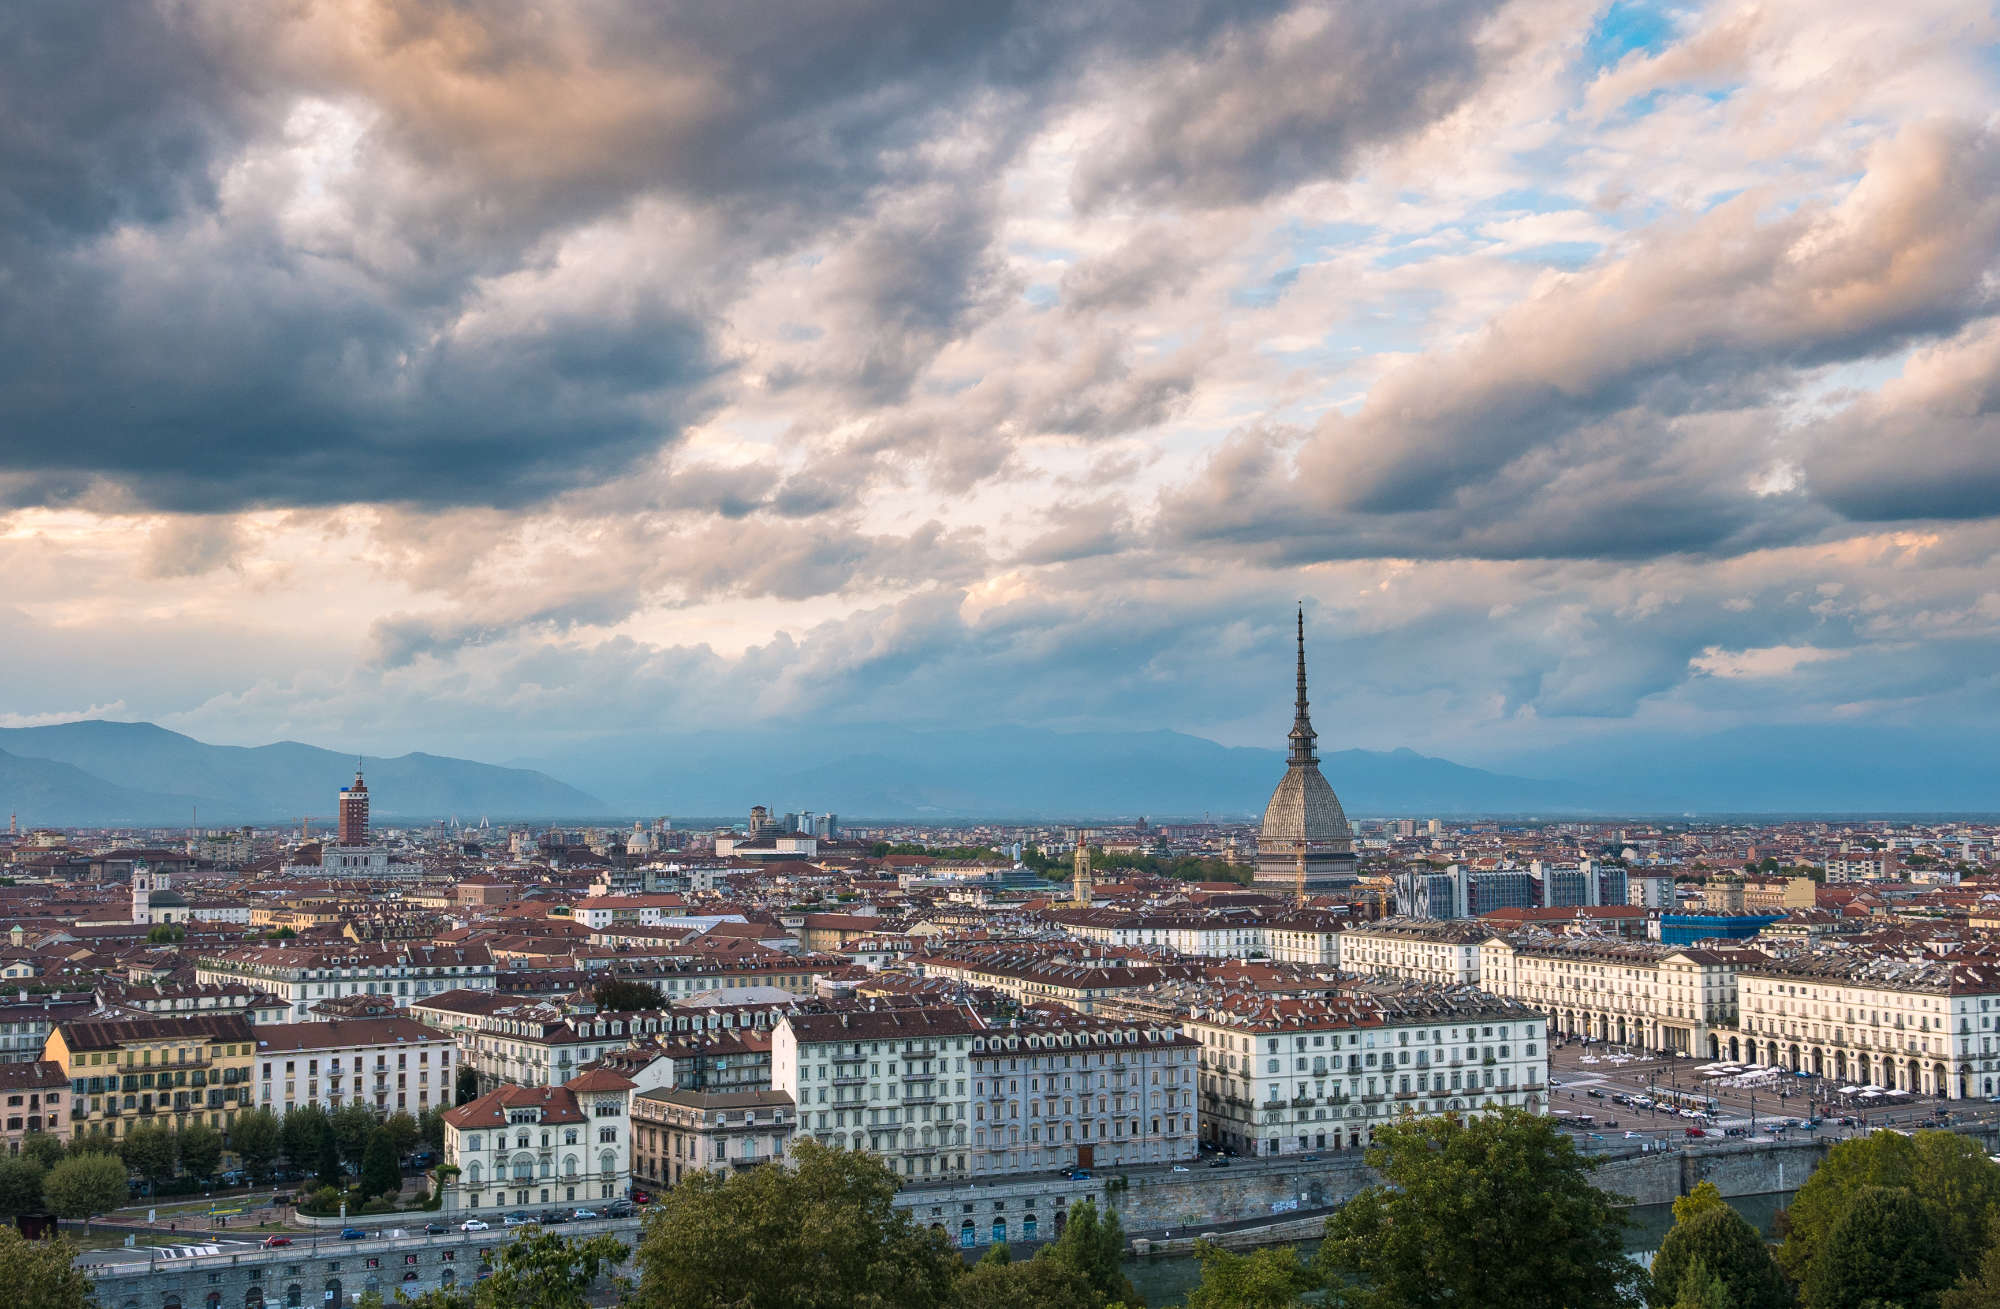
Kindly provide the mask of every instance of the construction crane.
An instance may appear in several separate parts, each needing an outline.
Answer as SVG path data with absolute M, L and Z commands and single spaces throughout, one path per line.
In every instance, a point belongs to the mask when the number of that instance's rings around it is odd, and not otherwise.
M 300 835 L 302 841 L 310 841 L 310 836 L 309 825 L 317 816 L 307 815 L 300 818 Z

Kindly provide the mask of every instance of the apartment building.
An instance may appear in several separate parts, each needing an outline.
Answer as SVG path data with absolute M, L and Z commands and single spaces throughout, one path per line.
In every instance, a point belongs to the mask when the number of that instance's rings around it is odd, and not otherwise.
M 561 1086 L 504 1086 L 444 1113 L 445 1137 L 444 1161 L 435 1174 L 445 1211 L 607 1201 L 629 1193 L 629 1105 L 632 1083 L 613 1073 L 597 1069 Z
M 454 1041 L 444 1033 L 405 1017 L 384 1017 L 267 1025 L 256 1028 L 256 1103 L 279 1114 L 310 1103 L 332 1110 L 356 1102 L 367 1104 L 384 1116 L 400 1111 L 412 1114 L 452 1105 L 457 1052 Z
M 941 1007 L 872 1009 L 784 1016 L 772 1033 L 772 1088 L 790 1094 L 799 1114 L 798 1133 L 809 1133 L 823 1144 L 870 1151 L 904 1179 L 963 1177 L 970 1171 L 971 1086 L 969 1063 L 974 1038 L 986 1031 L 983 1022 L 967 1008 Z
M 703 1090 L 662 1088 L 634 1095 L 632 1107 L 632 1173 L 635 1186 L 663 1188 L 678 1184 L 688 1175 L 700 1171 L 728 1173 L 745 1171 L 783 1158 L 798 1122 L 795 1107 L 788 1093 L 770 1089 Z
M 1021 944 L 1004 946 L 964 946 L 918 957 L 911 964 L 918 976 L 954 981 L 1004 994 L 1023 1005 L 1057 1003 L 1085 1014 L 1096 1012 L 1102 1002 L 1122 994 L 1150 987 L 1170 978 L 1198 976 L 1199 964 L 1158 964 L 1144 959 L 1077 958 L 1075 945 L 1053 951 L 1047 946 Z
M 1338 916 L 1290 911 L 1273 917 L 1261 911 L 1223 910 L 1208 912 L 1137 912 L 1115 909 L 1075 909 L 1050 912 L 1046 918 L 1073 936 L 1111 946 L 1165 947 L 1186 955 L 1245 959 L 1278 957 L 1275 936 L 1283 936 L 1286 951 L 1318 954 L 1320 958 L 1297 958 L 1295 962 L 1327 962 L 1326 955 L 1338 956 L 1340 927 L 1346 921 Z
M 991 1029 L 971 1039 L 972 1109 L 970 1172 L 975 1178 L 1073 1166 L 1112 1167 L 1165 1163 L 1193 1157 L 1199 1148 L 1195 1100 L 1197 1043 L 1171 1025 L 1044 1013 Z
M 1524 934 L 1490 937 L 1481 947 L 1480 987 L 1487 992 L 1525 1003 L 1547 1014 L 1551 1032 L 1711 1059 L 1719 1058 L 1737 1023 L 1739 970 L 1766 957 L 1757 951 L 1706 947 L 1674 947 L 1655 943 L 1601 938 Z
M 310 1021 L 314 1004 L 330 998 L 361 994 L 389 996 L 402 1008 L 413 1000 L 458 989 L 493 990 L 495 971 L 490 952 L 482 945 L 430 945 L 398 943 L 385 946 L 347 946 L 333 947 L 282 945 L 237 947 L 200 956 L 196 964 L 196 981 L 205 984 L 238 983 L 267 992 L 289 1003 L 293 1021 Z
M 1880 1086 L 1956 1100 L 2000 1094 L 2000 1067 L 1994 1047 L 2000 1015 L 2000 966 L 1988 959 L 1957 960 L 1842 954 L 1765 961 L 1743 969 L 1738 979 L 1741 1049 L 1731 1042 L 1727 1057 L 1810 1072 L 1849 1083 Z
M 252 1104 L 254 1029 L 242 1016 L 217 1014 L 169 1018 L 69 1021 L 58 1024 L 46 1040 L 43 1057 L 60 1065 L 71 1087 L 67 1106 L 72 1138 L 99 1131 L 119 1139 L 137 1125 L 165 1125 L 178 1130 L 201 1118 L 217 1129 L 227 1129 L 237 1111 Z
M 9 1154 L 19 1153 L 22 1138 L 31 1133 L 41 1132 L 65 1141 L 69 1136 L 66 1104 L 69 1100 L 70 1084 L 62 1066 L 53 1060 L 0 1063 L 0 1102 L 4 1102 L 4 1115 L 0 1115 L 0 1138 Z
M 1204 1140 L 1250 1154 L 1277 1155 L 1368 1146 L 1374 1129 L 1403 1113 L 1478 1112 L 1510 1106 L 1537 1109 L 1545 1107 L 1547 1068 L 1544 1015 L 1524 1005 L 1466 988 L 1404 984 L 1390 988 L 1348 988 L 1314 997 L 1278 997 L 1252 990 L 1206 986 L 1190 988 L 1176 998 L 1189 1015 L 1181 1026 L 1198 1042 L 1199 1113 Z
M 1395 976 L 1442 986 L 1479 985 L 1482 944 L 1492 934 L 1488 926 L 1472 920 L 1397 917 L 1353 927 L 1342 935 L 1340 946 L 1340 970 L 1353 975 Z

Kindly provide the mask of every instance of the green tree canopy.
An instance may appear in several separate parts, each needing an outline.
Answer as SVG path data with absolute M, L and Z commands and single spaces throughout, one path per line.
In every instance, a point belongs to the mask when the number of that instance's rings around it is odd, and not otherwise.
M 1651 1267 L 1650 1303 L 1656 1309 L 1668 1309 L 1684 1294 L 1688 1270 L 1698 1265 L 1702 1273 L 1701 1283 L 1719 1282 L 1734 1309 L 1790 1309 L 1793 1299 L 1790 1286 L 1764 1238 L 1731 1207 L 1717 1198 L 1714 1202 L 1691 1206 L 1665 1237 Z
M 1121 1223 L 1116 1213 L 1108 1210 L 1100 1215 L 1093 1201 L 1087 1199 L 1072 1203 L 1067 1210 L 1062 1233 L 1040 1255 L 1065 1264 L 1086 1278 L 1104 1302 L 1135 1302 L 1140 1298 L 1122 1269 L 1125 1241 Z
M 704 1170 L 670 1190 L 654 1205 L 636 1256 L 643 1276 L 632 1304 L 638 1309 L 711 1309 L 740 1305 L 769 1309 L 925 1309 L 946 1304 L 960 1268 L 959 1257 L 941 1234 L 918 1226 L 893 1204 L 898 1182 L 885 1165 L 870 1156 L 804 1141 L 795 1146 L 791 1168 L 768 1167 L 725 1177 Z
M 1871 1185 L 1858 1191 L 1821 1241 L 1802 1289 L 1806 1309 L 1863 1309 L 1876 1301 L 1906 1309 L 1936 1309 L 1941 1292 L 1953 1282 L 1953 1264 L 1937 1222 L 1909 1189 Z
M 321 1153 L 321 1143 L 330 1137 L 331 1127 L 326 1111 L 315 1103 L 286 1109 L 281 1122 L 281 1138 L 283 1153 L 292 1166 L 299 1169 L 316 1167 Z
M 230 1148 L 236 1152 L 245 1168 L 254 1175 L 263 1176 L 279 1154 L 282 1140 L 282 1129 L 279 1119 L 270 1109 L 259 1107 L 239 1111 L 230 1126 L 228 1134 Z
M 985 1257 L 959 1277 L 949 1301 L 951 1309 L 1104 1309 L 1105 1300 L 1086 1278 L 1064 1262 L 1044 1256 L 1018 1262 Z M 1004 1244 L 991 1247 L 995 1250 L 1007 1249 Z
M 1201 1282 L 1187 1296 L 1186 1309 L 1292 1309 L 1303 1304 L 1302 1296 L 1320 1285 L 1312 1265 L 1301 1259 L 1297 1248 L 1287 1245 L 1261 1248 L 1240 1256 L 1207 1241 L 1196 1241 L 1195 1255 L 1202 1268 Z
M 222 1133 L 197 1118 L 178 1134 L 177 1144 L 181 1165 L 188 1176 L 201 1179 L 212 1178 L 219 1169 L 224 1146 Z
M 1985 1245 L 1988 1209 L 2000 1204 L 2000 1170 L 1973 1140 L 1947 1131 L 1920 1131 L 1911 1136 L 1882 1131 L 1836 1144 L 1800 1190 L 1787 1210 L 1787 1236 L 1777 1255 L 1788 1273 L 1802 1286 L 1808 1282 L 1815 1252 L 1858 1193 L 1875 1185 L 1908 1189 L 1933 1219 L 1956 1272 L 1972 1272 Z
M 62 1218 L 79 1219 L 107 1213 L 124 1205 L 129 1197 L 127 1167 L 118 1156 L 102 1153 L 75 1154 L 50 1169 L 43 1181 L 44 1198 L 50 1211 Z
M 626 979 L 608 978 L 597 983 L 592 990 L 592 1002 L 601 1010 L 623 1012 L 660 1009 L 665 1003 L 658 988 L 648 983 Z
M 1594 1162 L 1583 1157 L 1546 1117 L 1510 1109 L 1469 1119 L 1455 1114 L 1401 1121 L 1378 1128 L 1365 1160 L 1384 1177 L 1331 1216 L 1315 1263 L 1333 1303 L 1363 1309 L 1414 1309 L 1477 1305 L 1484 1309 L 1602 1309 L 1629 1304 L 1632 1267 L 1622 1250 L 1623 1217 L 1613 1197 L 1588 1182 Z
M 133 1129 L 121 1142 L 119 1155 L 130 1170 L 155 1183 L 171 1178 L 175 1172 L 176 1144 L 174 1134 L 165 1126 L 141 1126 Z
M 442 1110 L 435 1108 L 427 1108 L 420 1113 L 417 1119 L 420 1143 L 433 1150 L 441 1152 L 444 1145 L 445 1128 Z
M 76 1267 L 77 1246 L 66 1238 L 27 1241 L 11 1228 L 0 1228 L 0 1286 L 5 1286 L 7 1304 L 43 1309 L 91 1309 L 95 1305 L 93 1284 L 89 1276 Z
M 52 1167 L 68 1153 L 62 1141 L 50 1133 L 35 1131 L 26 1134 L 21 1141 L 20 1154 L 37 1162 L 45 1169 Z
M 478 1098 L 478 1081 L 476 1071 L 470 1066 L 461 1064 L 456 1075 L 455 1090 L 455 1103 L 460 1106 Z
M 43 1212 L 43 1187 L 45 1170 L 38 1161 L 24 1153 L 16 1156 L 0 1156 L 0 1217 L 11 1218 L 24 1214 Z
M 398 1153 L 391 1135 L 386 1127 L 379 1127 L 371 1134 L 364 1154 L 361 1173 L 361 1187 L 364 1195 L 372 1197 L 400 1192 L 402 1181 Z
M 412 1152 L 422 1138 L 422 1129 L 416 1118 L 403 1110 L 390 1115 L 383 1122 L 399 1158 Z
M 1996 1214 L 1989 1222 L 1987 1246 L 1976 1271 L 1961 1278 L 1959 1282 L 1940 1297 L 1941 1309 L 2000 1309 L 2000 1214 Z
M 622 1263 L 630 1249 L 608 1233 L 574 1240 L 537 1228 L 530 1228 L 501 1250 L 491 1277 L 479 1284 L 473 1302 L 481 1309 L 587 1309 L 589 1293 L 600 1275 Z
M 374 1109 L 362 1101 L 356 1100 L 340 1107 L 329 1116 L 329 1124 L 341 1162 L 360 1166 L 371 1136 L 381 1123 Z

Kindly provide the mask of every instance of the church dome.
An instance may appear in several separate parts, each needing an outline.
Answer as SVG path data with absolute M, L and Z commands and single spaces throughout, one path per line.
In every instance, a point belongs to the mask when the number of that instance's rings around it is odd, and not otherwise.
M 1260 834 L 1260 850 L 1279 846 L 1293 853 L 1302 842 L 1308 851 L 1351 844 L 1351 829 L 1338 797 L 1317 766 L 1290 767 L 1273 794 L 1264 813 Z
M 1297 699 L 1286 772 L 1267 805 L 1258 840 L 1256 884 L 1284 888 L 1301 895 L 1311 891 L 1338 889 L 1353 882 L 1356 869 L 1351 829 L 1338 797 L 1319 769 L 1314 731 L 1308 714 L 1302 608 L 1298 620 Z

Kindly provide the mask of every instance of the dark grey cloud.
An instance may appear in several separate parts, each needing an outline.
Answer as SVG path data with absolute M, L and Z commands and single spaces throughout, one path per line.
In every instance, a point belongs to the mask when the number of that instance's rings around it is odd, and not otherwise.
M 1478 41 L 1481 26 L 1498 8 L 1491 0 L 1423 0 L 1419 3 L 1325 5 L 1302 8 L 1283 23 L 1220 30 L 1202 48 L 1161 60 L 1135 77 L 1138 110 L 1088 147 L 1073 184 L 1074 198 L 1087 209 L 1119 198 L 1144 204 L 1203 206 L 1241 204 L 1347 171 L 1360 152 L 1426 126 L 1451 111 L 1478 86 L 1492 53 Z
M 1431 86 L 1461 83 L 1472 10 L 1456 4 L 1368 18 L 1263 0 L 1086 0 L 1070 5 L 854 0 L 742 10 L 708 4 L 473 4 L 364 0 L 342 6 L 243 6 L 216 0 L 124 0 L 100 6 L 20 5 L 0 20 L 0 270 L 0 492 L 10 504 L 93 501 L 196 511 L 351 502 L 516 506 L 608 480 L 657 452 L 724 401 L 739 378 L 721 331 L 750 270 L 818 242 L 835 248 L 826 277 L 835 324 L 808 373 L 861 408 L 897 403 L 934 358 L 1010 293 L 996 263 L 994 177 L 1024 140 L 1100 79 L 1152 87 L 1154 128 L 1210 94 L 1238 100 L 1329 53 L 1325 27 L 1381 44 L 1398 80 L 1320 79 L 1299 96 L 1331 95 L 1314 115 L 1299 102 L 1261 114 L 1235 160 L 1196 166 L 1188 149 L 1114 144 L 1094 152 L 1086 191 L 1185 185 L 1194 201 L 1346 166 L 1357 144 L 1400 132 L 1441 105 Z M 1168 410 L 1187 383 L 1163 378 L 1126 399 L 1084 400 L 1056 426 L 1131 425 Z M 1006 462 L 959 446 L 926 456 L 977 478 Z M 300 151 L 318 116 L 342 120 L 311 157 Z M 1289 150 L 1338 120 L 1339 149 Z M 773 504 L 799 514 L 818 502 L 795 488 Z M 1268 154 L 1279 171 L 1243 181 L 1247 159 Z M 1080 298 L 1131 295 L 1110 275 Z M 1317 55 L 1287 55 L 1292 31 Z M 922 452 L 928 429 L 901 427 Z
M 1936 518 L 1976 518 L 2000 515 L 2000 320 L 1987 320 L 1948 343 L 1919 353 L 1908 362 L 1904 375 L 1809 430 L 1805 476 L 1815 493 L 1848 518 L 1865 521 Z

